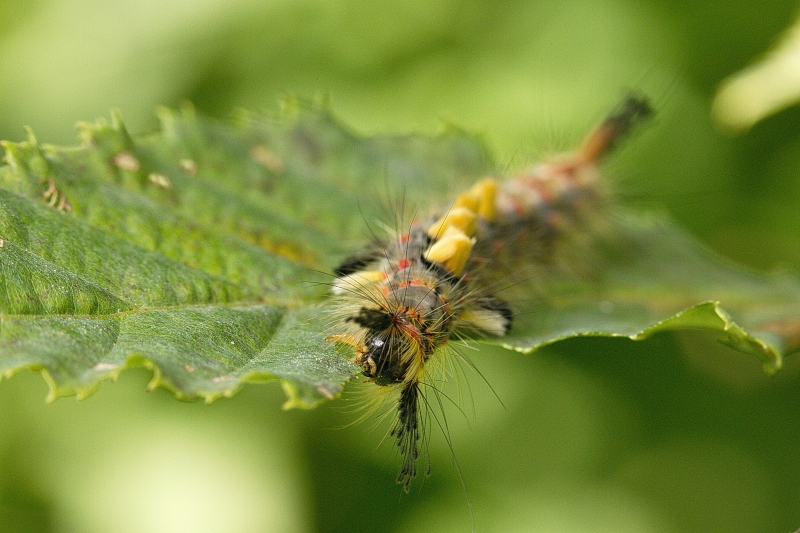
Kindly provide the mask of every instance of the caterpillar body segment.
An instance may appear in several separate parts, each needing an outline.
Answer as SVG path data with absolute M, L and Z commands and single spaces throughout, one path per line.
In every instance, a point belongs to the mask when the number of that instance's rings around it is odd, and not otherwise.
M 397 387 L 397 416 L 390 433 L 404 461 L 397 481 L 407 493 L 417 470 L 420 440 L 424 437 L 421 412 L 425 402 L 423 388 L 433 383 L 430 372 L 432 357 L 447 357 L 447 342 L 472 334 L 505 335 L 512 326 L 513 312 L 508 303 L 493 294 L 498 277 L 507 276 L 519 263 L 545 264 L 552 260 L 554 252 L 570 236 L 588 232 L 595 220 L 602 217 L 607 202 L 596 164 L 634 125 L 652 113 L 647 100 L 631 95 L 601 123 L 576 152 L 545 161 L 504 182 L 486 177 L 458 196 L 448 208 L 426 220 L 414 220 L 405 232 L 371 244 L 364 250 L 336 267 L 332 301 L 337 319 L 330 341 L 351 346 L 354 352 L 353 361 L 361 366 L 363 375 L 379 387 Z

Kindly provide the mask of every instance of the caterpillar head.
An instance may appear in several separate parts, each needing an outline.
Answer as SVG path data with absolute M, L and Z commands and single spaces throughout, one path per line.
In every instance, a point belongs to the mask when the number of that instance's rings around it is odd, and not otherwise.
M 391 292 L 381 301 L 381 305 L 373 307 L 361 306 L 357 313 L 345 319 L 356 327 L 349 342 L 356 350 L 355 362 L 362 366 L 364 375 L 371 378 L 379 385 L 389 385 L 417 379 L 430 355 L 448 339 L 451 318 L 448 307 L 443 299 L 429 287 L 417 286 L 407 286 Z

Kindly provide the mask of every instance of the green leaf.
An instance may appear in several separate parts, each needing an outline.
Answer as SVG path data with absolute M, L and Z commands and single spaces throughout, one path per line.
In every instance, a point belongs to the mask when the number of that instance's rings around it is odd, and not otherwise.
M 714 256 L 666 218 L 654 215 L 647 216 L 619 211 L 612 239 L 601 247 L 601 272 L 599 277 L 551 295 L 547 301 L 537 303 L 535 309 L 522 315 L 512 335 L 502 341 L 505 346 L 525 352 L 577 335 L 622 336 L 638 341 L 658 332 L 682 329 L 707 329 L 721 332 L 720 341 L 735 349 L 753 355 L 762 361 L 767 372 L 773 372 L 782 367 L 783 356 L 800 349 L 800 284 L 795 276 L 786 274 L 764 275 L 750 271 Z
M 311 319 L 313 307 L 291 311 L 275 306 L 254 304 L 246 306 L 217 306 L 152 309 L 94 317 L 58 317 L 20 316 L 4 318 L 0 346 L 1 352 L 12 356 L 3 358 L 0 369 L 11 373 L 22 365 L 41 370 L 51 387 L 51 399 L 71 393 L 83 398 L 94 391 L 101 380 L 116 377 L 123 369 L 144 366 L 155 372 L 150 387 L 163 386 L 182 398 L 202 397 L 207 401 L 233 394 L 243 382 L 282 378 L 291 384 L 291 405 L 312 405 L 320 396 L 331 397 L 354 372 L 353 366 L 344 359 L 325 341 Z
M 767 117 L 800 101 L 800 83 L 796 76 L 791 75 L 800 67 L 798 56 L 800 49 L 800 21 L 795 21 L 780 39 L 776 39 L 771 50 L 759 57 L 757 61 L 722 82 L 713 101 L 713 113 L 719 124 L 735 131 L 745 130 Z
M 190 107 L 177 112 L 160 110 L 161 132 L 132 138 L 116 113 L 111 122 L 80 126 L 81 147 L 61 148 L 40 144 L 30 132 L 27 142 L 4 143 L 7 164 L 0 169 L 0 367 L 5 377 L 26 368 L 41 372 L 51 387 L 50 399 L 74 393 L 83 398 L 127 368 L 143 366 L 153 371 L 151 386 L 164 386 L 183 399 L 230 396 L 245 382 L 281 379 L 289 396 L 288 406 L 310 406 L 336 395 L 359 370 L 325 340 L 330 317 L 324 303 L 332 265 L 359 246 L 375 221 L 407 216 L 401 204 L 410 212 L 426 210 L 493 169 L 481 142 L 454 129 L 434 138 L 417 136 L 358 137 L 339 125 L 327 112 L 290 101 L 278 120 L 242 113 L 230 125 L 199 118 Z M 783 356 L 800 348 L 800 285 L 794 277 L 756 275 L 715 258 L 667 220 L 619 212 L 612 237 L 601 243 L 592 281 L 562 280 L 546 298 L 520 293 L 519 300 L 529 302 L 503 345 L 524 351 L 577 335 L 620 335 L 640 340 L 657 331 L 688 328 L 715 329 L 728 346 L 756 355 L 770 372 L 780 367 Z
M 334 122 L 328 113 L 290 102 L 286 116 L 278 120 L 241 114 L 232 126 L 198 118 L 191 108 L 161 112 L 162 132 L 133 139 L 118 117 L 79 127 L 83 146 L 65 149 L 39 144 L 31 132 L 27 142 L 5 144 L 7 165 L 0 169 L 0 344 L 0 369 L 6 377 L 24 368 L 40 371 L 51 386 L 50 399 L 71 394 L 86 397 L 105 379 L 116 377 L 124 369 L 143 365 L 154 372 L 152 386 L 164 386 L 182 398 L 213 398 L 234 393 L 244 382 L 281 379 L 289 396 L 288 406 L 309 406 L 337 394 L 358 369 L 324 340 L 328 319 L 319 303 L 326 296 L 329 269 L 366 233 L 361 222 L 381 215 L 380 202 L 360 202 L 367 184 L 388 176 L 405 181 L 410 191 L 444 189 L 448 183 L 487 170 L 487 157 L 481 145 L 457 132 L 431 139 L 408 136 L 359 139 Z

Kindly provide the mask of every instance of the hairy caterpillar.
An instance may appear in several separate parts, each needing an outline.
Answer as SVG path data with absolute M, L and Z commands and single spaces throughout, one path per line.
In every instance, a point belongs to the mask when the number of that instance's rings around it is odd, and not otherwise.
M 607 201 L 597 169 L 598 162 L 634 125 L 652 113 L 647 99 L 629 95 L 588 137 L 577 151 L 545 161 L 506 181 L 486 177 L 462 194 L 446 209 L 426 219 L 412 221 L 406 231 L 374 242 L 336 267 L 332 301 L 338 321 L 327 340 L 352 347 L 354 361 L 363 368 L 363 375 L 377 386 L 398 389 L 396 418 L 390 433 L 404 461 L 397 480 L 407 493 L 416 474 L 420 440 L 424 434 L 421 418 L 423 387 L 429 385 L 431 357 L 444 357 L 448 341 L 483 334 L 502 336 L 510 330 L 514 316 L 511 306 L 493 294 L 497 285 L 489 282 L 521 260 L 545 264 L 563 237 L 584 231 L 603 213 Z

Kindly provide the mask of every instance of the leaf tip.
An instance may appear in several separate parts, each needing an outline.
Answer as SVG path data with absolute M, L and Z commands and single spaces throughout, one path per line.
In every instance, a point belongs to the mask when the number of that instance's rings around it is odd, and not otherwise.
M 286 380 L 281 380 L 282 387 L 287 397 L 287 399 L 282 406 L 282 410 L 301 409 L 311 409 L 322 403 L 323 398 L 312 400 L 302 394 L 296 384 Z
M 46 368 L 30 368 L 34 371 L 38 371 L 48 386 L 48 393 L 45 401 L 49 404 L 53 403 L 60 398 L 68 395 L 73 392 L 65 387 L 59 387 L 52 375 Z
M 38 141 L 34 133 L 32 128 L 29 126 L 24 126 L 24 130 L 27 138 L 27 140 L 30 144 L 32 146 L 38 147 L 39 145 Z

